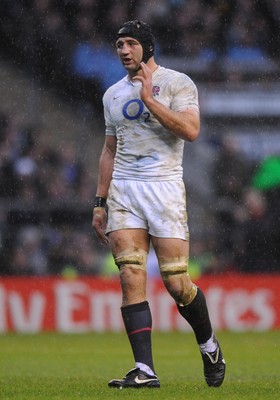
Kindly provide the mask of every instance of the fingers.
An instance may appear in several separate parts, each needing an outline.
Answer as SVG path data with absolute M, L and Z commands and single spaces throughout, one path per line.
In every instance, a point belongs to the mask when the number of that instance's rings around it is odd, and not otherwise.
M 108 245 L 109 243 L 108 237 L 107 237 L 103 231 L 102 231 L 98 233 L 97 234 L 97 235 L 100 240 L 101 244 L 103 244 Z
M 146 65 L 148 64 L 146 64 L 142 61 L 140 64 L 141 68 L 144 70 L 149 70 L 149 67 Z
M 137 81 L 137 80 L 142 82 L 143 83 L 145 78 L 143 76 L 137 75 L 133 77 L 132 80 L 133 81 Z
M 106 222 L 107 216 L 105 210 L 101 209 L 96 212 L 94 212 L 92 222 L 92 226 L 95 232 L 101 243 L 106 244 L 110 243 L 109 242 L 108 238 L 105 233 L 106 226 Z
M 108 244 L 109 242 L 107 236 L 106 236 L 104 227 L 98 222 L 94 222 L 94 227 L 95 233 L 98 238 L 102 244 Z
M 96 235 L 100 241 L 101 244 L 104 244 L 108 245 L 109 243 L 108 237 L 106 235 L 103 229 L 95 228 L 95 231 Z
M 148 66 L 143 62 L 141 62 L 140 65 L 141 68 L 143 73 L 143 76 L 147 78 L 147 77 L 152 76 L 152 73 Z
M 142 75 L 137 75 L 131 80 L 138 80 L 142 82 L 143 82 L 147 79 L 151 78 L 152 77 L 152 73 L 148 66 L 143 62 L 141 62 L 140 65 L 142 71 Z

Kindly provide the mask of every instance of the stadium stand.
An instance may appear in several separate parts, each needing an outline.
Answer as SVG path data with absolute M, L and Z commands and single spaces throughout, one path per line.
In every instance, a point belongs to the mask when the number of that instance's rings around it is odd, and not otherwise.
M 114 51 L 114 35 L 122 21 L 137 17 L 146 21 L 152 25 L 159 43 L 156 52 L 159 63 L 186 73 L 194 79 L 199 88 L 202 117 L 201 137 L 191 148 L 187 146 L 185 166 L 192 237 L 195 245 L 192 256 L 202 273 L 217 273 L 229 270 L 271 271 L 280 270 L 280 257 L 277 243 L 279 212 L 276 206 L 279 193 L 278 183 L 267 191 L 256 187 L 252 192 L 252 178 L 266 157 L 280 155 L 279 140 L 280 99 L 279 80 L 280 4 L 272 0 L 211 0 L 166 0 L 156 1 L 61 0 L 2 0 L 0 4 L 0 46 L 1 64 L 29 80 L 31 110 L 14 108 L 15 100 L 4 101 L 0 113 L 0 274 L 102 274 L 102 265 L 108 254 L 96 242 L 90 227 L 92 199 L 95 191 L 95 169 L 103 123 L 101 98 L 105 89 L 123 74 Z M 254 267 L 250 261 L 254 244 L 249 249 L 243 244 L 250 242 L 248 226 L 260 227 L 263 218 L 270 222 L 259 235 L 266 236 L 263 262 Z M 36 113 L 39 96 L 49 94 L 55 107 L 48 107 L 49 114 Z M 250 207 L 257 203 L 262 210 L 254 223 Z M 90 161 L 93 157 L 90 147 L 95 146 L 95 165 Z M 57 117 L 53 108 L 61 108 L 61 117 Z M 187 173 L 190 167 L 194 171 L 190 180 Z M 231 143 L 231 156 L 227 144 Z M 103 74 L 105 62 L 107 74 Z M 14 82 L 16 92 L 19 84 Z M 68 116 L 75 115 L 75 121 Z

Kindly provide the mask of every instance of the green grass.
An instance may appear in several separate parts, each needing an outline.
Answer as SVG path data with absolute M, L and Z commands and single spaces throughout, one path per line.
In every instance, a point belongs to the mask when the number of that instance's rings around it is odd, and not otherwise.
M 27 335 L 9 334 L 0 336 L 0 399 L 35 400 L 113 399 L 178 400 L 185 399 L 226 400 L 237 399 L 255 400 L 278 399 L 280 391 L 280 333 L 275 331 L 263 333 L 241 333 L 219 332 L 219 337 L 227 363 L 227 372 L 224 384 L 219 388 L 208 388 L 204 381 L 202 370 L 202 362 L 192 334 L 174 333 L 153 333 L 153 344 L 156 369 L 161 381 L 161 389 L 120 390 L 107 388 L 108 380 L 115 377 L 122 377 L 133 365 L 132 358 L 125 334 L 102 334 L 68 335 L 49 333 L 37 335 Z

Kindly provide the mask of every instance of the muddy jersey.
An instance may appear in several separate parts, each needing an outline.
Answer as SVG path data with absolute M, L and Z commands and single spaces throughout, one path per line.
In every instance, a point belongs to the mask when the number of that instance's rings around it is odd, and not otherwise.
M 104 95 L 103 99 L 106 128 L 106 135 L 117 136 L 117 149 L 114 164 L 113 179 L 128 179 L 149 181 L 154 180 L 175 180 L 182 179 L 183 172 L 182 163 L 184 140 L 175 136 L 168 130 L 164 128 L 145 106 L 140 97 L 141 82 L 131 82 L 127 76 L 108 89 Z M 191 79 L 185 74 L 159 66 L 153 74 L 153 96 L 159 102 L 174 111 L 182 111 L 188 108 L 194 108 L 199 111 L 197 88 Z

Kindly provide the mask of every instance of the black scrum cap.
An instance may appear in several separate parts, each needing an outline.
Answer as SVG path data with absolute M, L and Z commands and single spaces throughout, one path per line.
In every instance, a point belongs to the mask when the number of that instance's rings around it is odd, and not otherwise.
M 149 25 L 144 22 L 137 20 L 129 21 L 124 23 L 120 28 L 117 34 L 117 39 L 121 37 L 127 37 L 125 36 L 131 37 L 137 40 L 142 45 L 143 51 L 143 60 L 145 63 L 154 55 L 155 39 L 151 29 Z

